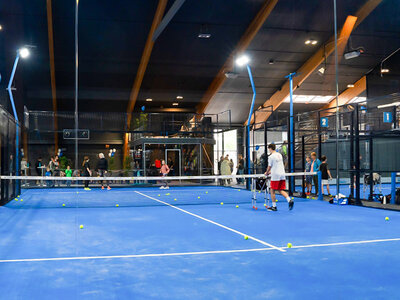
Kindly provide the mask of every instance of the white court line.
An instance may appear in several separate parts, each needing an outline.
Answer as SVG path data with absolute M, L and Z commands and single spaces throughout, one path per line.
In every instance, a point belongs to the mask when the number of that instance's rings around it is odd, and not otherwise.
M 218 226 L 225 229 L 240 235 L 244 237 L 246 236 L 250 239 L 255 241 L 263 245 L 268 246 L 282 252 L 287 252 L 281 248 L 280 248 L 268 243 L 246 234 L 221 224 L 195 214 L 188 211 L 175 206 L 168 203 L 155 198 L 142 193 L 137 191 L 134 192 L 143 196 L 158 202 L 185 213 L 205 221 Z
M 370 240 L 356 241 L 346 242 L 330 243 L 318 244 L 304 245 L 294 246 L 291 248 L 305 248 L 320 247 L 335 246 L 346 245 L 359 244 L 376 243 L 383 242 L 400 241 L 400 238 L 393 238 L 391 239 L 380 239 Z
M 104 259 L 123 258 L 133 258 L 156 257 L 181 256 L 197 255 L 214 254 L 234 253 L 251 252 L 265 251 L 274 250 L 273 248 L 256 248 L 252 249 L 227 250 L 205 251 L 198 252 L 164 253 L 147 254 L 127 255 L 102 256 L 94 256 L 72 257 L 46 258 L 21 259 L 0 260 L 0 263 L 15 262 L 30 262 L 53 261 L 78 260 Z
M 170 187 L 169 191 L 171 192 L 188 193 L 205 191 L 205 189 L 199 190 L 194 189 L 190 189 L 184 190 L 180 188 L 175 189 Z M 126 193 L 137 192 L 131 188 L 131 190 L 120 190 L 120 187 L 115 187 L 108 191 L 102 191 L 106 194 L 107 193 L 119 192 L 117 193 Z M 75 189 L 74 191 L 48 191 L 45 193 L 50 194 L 76 194 L 76 193 Z M 33 189 L 28 193 L 31 194 L 42 194 L 44 190 L 38 189 Z M 226 188 L 222 188 L 214 189 L 216 188 L 212 188 L 207 191 L 210 193 L 218 191 L 225 191 L 228 189 Z M 159 187 L 154 187 L 158 189 L 156 190 L 151 190 L 145 191 L 148 193 L 163 193 L 157 188 Z M 81 192 L 86 194 L 86 193 L 90 194 L 92 192 L 83 190 L 83 188 L 78 188 Z M 90 189 L 100 190 L 100 187 L 94 187 Z M 236 190 L 236 191 L 240 190 L 242 189 L 237 188 L 231 188 L 232 190 Z M 246 191 L 247 190 L 243 189 L 242 190 Z M 129 187 L 125 188 L 126 189 Z
M 270 247 L 268 248 L 238 249 L 239 250 L 219 250 L 211 251 L 189 252 L 165 253 L 144 254 L 124 255 L 102 256 L 93 256 L 71 257 L 42 258 L 14 259 L 10 259 L 0 260 L 0 263 L 21 262 L 32 262 L 55 261 L 84 260 L 100 259 L 127 258 L 134 258 L 157 257 L 162 257 L 185 256 L 197 255 L 220 254 L 236 253 L 257 252 L 276 250 Z M 358 244 L 376 243 L 387 242 L 400 241 L 400 238 L 393 238 L 391 239 L 380 239 L 359 241 L 345 242 L 306 245 L 292 246 L 292 249 L 304 248 L 323 247 L 336 246 Z M 282 248 L 288 249 L 286 246 Z

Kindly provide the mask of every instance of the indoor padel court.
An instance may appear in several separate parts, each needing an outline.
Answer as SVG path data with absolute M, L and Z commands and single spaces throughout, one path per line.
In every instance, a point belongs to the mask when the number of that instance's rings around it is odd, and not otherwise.
M 0 0 L 0 300 L 202 299 L 206 300 L 311 299 L 400 299 L 400 67 L 400 0 L 150 0 L 110 1 Z

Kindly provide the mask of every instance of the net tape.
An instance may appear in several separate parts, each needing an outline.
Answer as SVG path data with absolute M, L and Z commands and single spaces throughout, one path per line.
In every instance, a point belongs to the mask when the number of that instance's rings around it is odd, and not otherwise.
M 133 176 L 105 177 L 87 177 L 83 176 L 75 177 L 45 176 L 23 176 L 1 175 L 0 178 L 2 180 L 68 180 L 73 181 L 82 180 L 102 180 L 106 181 L 119 180 L 117 181 L 124 180 L 149 181 L 187 180 L 199 180 L 222 179 L 232 179 L 239 178 L 244 179 L 267 178 L 266 174 L 246 174 L 242 175 L 218 175 L 196 176 Z M 317 175 L 317 172 L 299 172 L 295 173 L 285 173 L 285 177 L 308 176 Z

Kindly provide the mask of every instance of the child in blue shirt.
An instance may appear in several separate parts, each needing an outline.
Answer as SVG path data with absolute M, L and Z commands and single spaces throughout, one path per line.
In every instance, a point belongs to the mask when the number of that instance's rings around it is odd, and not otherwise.
M 49 177 L 53 175 L 52 174 L 49 167 L 46 168 L 45 177 Z M 46 185 L 47 187 L 51 187 L 52 185 L 52 181 L 50 180 L 46 180 Z
M 311 155 L 311 172 L 318 172 L 321 163 L 319 159 L 317 159 L 317 155 L 316 152 L 312 152 Z M 318 182 L 318 175 L 314 175 L 313 178 L 315 190 L 316 195 L 318 195 L 319 191 Z

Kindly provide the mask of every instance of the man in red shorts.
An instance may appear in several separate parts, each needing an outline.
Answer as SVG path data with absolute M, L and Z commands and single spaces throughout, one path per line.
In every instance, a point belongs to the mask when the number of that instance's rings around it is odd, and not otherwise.
M 279 191 L 282 196 L 285 197 L 288 202 L 289 210 L 292 210 L 294 205 L 294 201 L 290 199 L 289 195 L 285 191 L 286 185 L 285 170 L 282 156 L 280 153 L 276 152 L 276 148 L 275 144 L 269 144 L 268 147 L 270 154 L 268 160 L 268 167 L 265 175 L 271 175 L 270 194 L 271 192 L 272 207 L 268 207 L 268 210 L 273 211 L 277 211 L 276 202 L 276 197 L 275 192 Z

